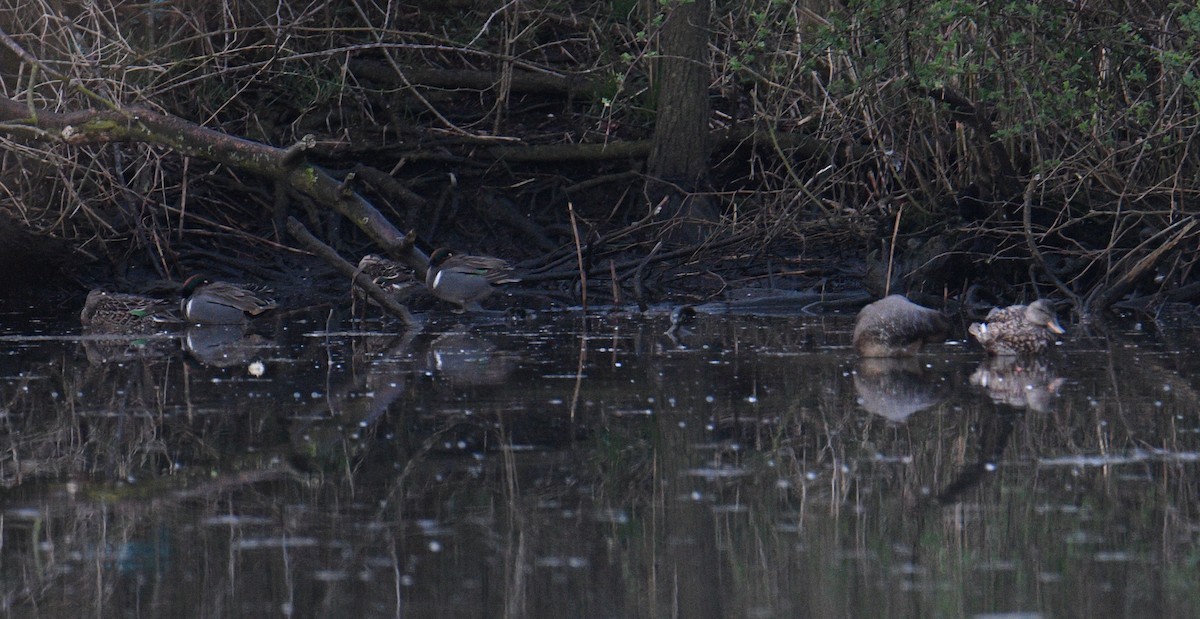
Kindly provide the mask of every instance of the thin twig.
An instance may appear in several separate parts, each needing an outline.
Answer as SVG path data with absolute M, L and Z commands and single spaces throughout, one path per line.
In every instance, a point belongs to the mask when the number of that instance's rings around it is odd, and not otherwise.
M 609 261 L 610 279 L 613 297 L 613 305 L 618 307 L 621 303 L 620 288 L 620 281 L 618 277 L 615 262 L 611 258 Z
M 894 223 L 891 237 L 884 289 L 884 297 L 890 295 L 890 287 L 892 279 L 897 238 L 903 211 L 905 205 L 901 204 L 897 210 Z
M 573 203 L 568 201 L 568 211 L 571 223 L 576 252 L 578 271 L 581 284 L 581 302 L 584 313 L 586 313 L 588 308 L 587 299 L 587 273 L 584 266 L 581 241 L 578 229 Z
M 659 240 L 643 260 L 639 262 L 635 271 L 633 280 L 634 284 L 634 293 L 640 309 L 644 311 L 647 306 L 645 299 L 645 294 L 643 284 L 645 267 L 652 261 L 663 245 L 663 241 Z

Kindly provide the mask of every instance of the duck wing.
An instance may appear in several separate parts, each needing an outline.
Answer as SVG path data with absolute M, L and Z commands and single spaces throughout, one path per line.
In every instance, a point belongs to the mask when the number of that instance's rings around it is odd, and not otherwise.
M 263 288 L 252 288 L 224 282 L 214 282 L 204 287 L 203 292 L 213 302 L 233 307 L 252 315 L 256 315 L 274 308 L 278 306 L 274 300 L 261 295 L 269 294 L 269 289 Z
M 442 266 L 442 270 L 448 270 L 459 273 L 485 277 L 489 283 L 496 284 L 519 282 L 520 279 L 512 275 L 512 267 L 504 260 L 488 256 L 455 255 L 446 259 Z

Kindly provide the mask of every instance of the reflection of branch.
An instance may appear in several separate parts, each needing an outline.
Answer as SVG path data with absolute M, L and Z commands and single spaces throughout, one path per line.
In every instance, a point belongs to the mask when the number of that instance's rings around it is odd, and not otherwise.
M 990 467 L 1000 459 L 1012 434 L 1016 419 L 1013 415 L 993 413 L 980 430 L 980 454 L 977 462 L 962 472 L 935 497 L 936 504 L 945 505 L 955 503 L 959 495 L 978 484 Z

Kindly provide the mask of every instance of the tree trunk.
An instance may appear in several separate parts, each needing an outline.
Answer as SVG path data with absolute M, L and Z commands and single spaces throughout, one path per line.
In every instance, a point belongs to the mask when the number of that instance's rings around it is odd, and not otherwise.
M 708 45 L 711 8 L 709 0 L 675 0 L 665 5 L 666 15 L 659 37 L 660 60 L 654 77 L 657 107 L 656 125 L 647 169 L 652 179 L 646 189 L 652 207 L 665 201 L 660 217 L 677 221 L 681 226 L 671 226 L 673 240 L 697 240 L 704 235 L 703 223 L 715 220 L 715 210 L 708 198 L 695 193 L 707 186 L 709 167 L 709 108 L 708 89 L 711 77 L 711 66 Z

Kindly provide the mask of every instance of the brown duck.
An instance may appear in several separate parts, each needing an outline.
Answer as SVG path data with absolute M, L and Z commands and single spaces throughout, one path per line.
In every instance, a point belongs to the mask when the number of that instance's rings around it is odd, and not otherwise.
M 940 312 L 914 303 L 902 295 L 891 295 L 863 307 L 857 318 L 853 339 L 854 346 L 862 357 L 901 357 L 914 355 L 927 342 L 939 342 L 944 340 L 949 329 L 949 322 Z
M 375 284 L 398 300 L 408 296 L 419 285 L 412 270 L 398 262 L 373 254 L 363 255 L 358 264 L 358 271 L 372 280 Z M 374 300 L 366 296 L 358 285 L 353 287 L 353 295 L 356 300 L 364 299 L 372 305 L 377 304 Z
M 96 290 L 92 290 L 88 295 L 80 315 L 81 325 L 93 331 L 128 332 L 143 333 L 157 331 L 172 323 L 179 323 L 179 319 L 173 315 L 169 304 L 163 300 L 137 295 Z
M 1066 332 L 1057 321 L 1052 307 L 1046 300 L 1038 300 L 1028 305 L 1015 305 L 1004 308 L 995 308 L 990 311 L 985 322 L 971 324 L 967 330 L 984 348 L 990 355 L 1031 355 L 1043 352 L 1056 335 L 1061 335 Z

